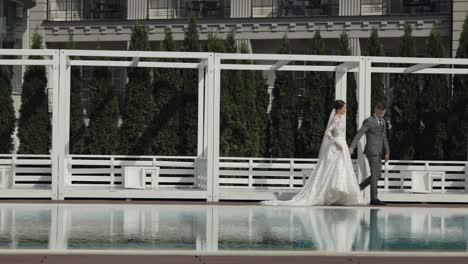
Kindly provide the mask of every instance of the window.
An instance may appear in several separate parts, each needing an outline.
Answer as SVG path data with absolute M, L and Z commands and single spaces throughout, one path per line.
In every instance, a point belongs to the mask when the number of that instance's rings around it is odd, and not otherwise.
M 273 5 L 274 0 L 252 0 L 252 7 L 272 7 Z
M 165 9 L 169 7 L 169 1 L 172 1 L 170 0 L 150 0 L 150 8 L 153 9 Z

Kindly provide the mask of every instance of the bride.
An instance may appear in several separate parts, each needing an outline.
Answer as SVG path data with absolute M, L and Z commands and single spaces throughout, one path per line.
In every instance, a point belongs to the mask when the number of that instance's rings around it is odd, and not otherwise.
M 264 201 L 260 204 L 267 205 L 295 205 L 299 206 L 338 205 L 356 205 L 364 203 L 355 173 L 346 140 L 346 103 L 340 99 L 334 102 L 334 109 L 330 116 L 320 150 L 317 163 L 311 175 L 299 193 L 294 196 L 291 200 L 283 201 L 274 200 L 270 201 Z

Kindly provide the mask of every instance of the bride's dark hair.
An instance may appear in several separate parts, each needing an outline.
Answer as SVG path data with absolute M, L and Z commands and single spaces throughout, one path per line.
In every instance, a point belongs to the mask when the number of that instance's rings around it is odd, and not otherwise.
M 346 103 L 342 100 L 336 100 L 334 103 L 334 107 L 335 111 L 339 111 Z

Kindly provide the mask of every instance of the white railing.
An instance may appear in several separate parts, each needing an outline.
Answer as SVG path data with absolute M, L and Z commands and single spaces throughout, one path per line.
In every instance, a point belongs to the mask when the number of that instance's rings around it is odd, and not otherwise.
M 0 198 L 52 198 L 52 163 L 50 155 L 0 155 Z
M 287 159 L 253 158 L 221 158 L 220 163 L 220 187 L 241 188 L 259 188 L 272 189 L 276 188 L 287 189 L 299 189 L 314 169 L 317 159 Z M 382 169 L 382 178 L 379 182 L 379 188 L 386 191 L 396 190 L 405 191 L 410 191 L 412 186 L 412 173 L 417 172 L 433 173 L 430 178 L 433 192 L 468 192 L 468 180 L 465 172 L 466 168 L 466 162 L 442 161 L 388 161 L 383 164 Z
M 179 157 L 157 156 L 104 156 L 70 155 L 68 158 L 69 174 L 64 184 L 69 187 L 78 186 L 83 187 L 101 185 L 116 187 L 117 186 L 122 186 L 122 181 L 123 169 L 125 166 L 156 167 L 160 168 L 158 184 L 165 187 L 177 187 L 192 188 L 196 187 L 196 157 Z M 146 185 L 151 185 L 151 176 L 148 172 L 146 179 Z
M 58 186 L 59 191 L 65 194 L 60 198 L 75 197 L 86 197 L 92 193 L 96 194 L 91 196 L 97 198 L 111 197 L 116 198 L 141 197 L 135 194 L 143 190 L 124 190 L 122 183 L 124 166 L 159 168 L 155 188 L 154 176 L 149 169 L 145 178 L 145 198 L 176 198 L 179 193 L 181 198 L 209 199 L 210 190 L 206 176 L 206 158 L 170 156 L 110 156 L 88 155 L 68 155 L 66 164 L 68 173 L 63 176 L 63 186 Z M 283 191 L 293 193 L 299 190 L 314 170 L 317 159 L 290 159 L 222 157 L 219 164 L 219 188 L 213 188 L 220 193 L 210 193 L 226 200 L 235 199 L 259 200 L 269 198 L 275 193 Z M 398 198 L 388 198 L 391 200 L 412 201 L 411 195 L 416 194 L 420 195 L 417 201 L 424 201 L 425 197 L 432 197 L 427 201 L 452 201 L 445 198 L 451 195 L 458 195 L 457 201 L 468 201 L 468 191 L 467 162 L 447 161 L 388 161 L 383 164 L 382 177 L 378 185 L 382 194 L 399 194 Z M 0 155 L 0 198 L 23 197 L 26 191 L 46 191 L 47 193 L 30 192 L 27 197 L 51 197 L 52 183 L 51 159 L 49 155 Z M 201 191 L 194 196 L 181 193 L 181 191 Z M 100 192 L 105 189 L 112 189 L 113 193 L 106 195 Z M 171 192 L 173 193 L 160 196 L 161 192 Z M 423 191 L 421 191 L 421 182 L 424 182 Z M 78 190 L 87 192 L 73 193 Z M 116 194 L 117 189 L 122 195 Z
M 68 155 L 66 164 L 67 168 L 67 172 L 63 180 L 63 186 L 59 186 L 59 199 L 72 198 L 136 198 L 159 199 L 202 199 L 207 200 L 206 165 L 206 159 L 201 159 L 196 157 L 188 156 L 181 157 L 177 156 L 147 156 L 73 155 Z M 143 181 L 142 188 L 138 189 L 132 188 L 126 188 L 123 184 L 124 179 L 123 173 L 126 166 L 133 167 L 143 168 L 145 173 Z
M 283 159 L 261 158 L 220 158 L 220 172 L 219 181 L 220 187 L 241 188 L 256 188 L 260 187 L 269 188 L 293 188 L 302 186 L 303 184 L 315 167 L 317 159 Z
M 468 202 L 468 192 L 467 163 L 462 161 L 388 161 L 382 165 L 382 177 L 378 184 L 379 189 L 384 199 L 395 201 L 459 202 Z M 254 158 L 220 158 L 219 195 L 220 199 L 232 199 L 255 200 L 280 198 L 283 192 L 290 195 L 296 192 L 301 188 L 312 172 L 317 161 L 316 159 L 276 159 Z

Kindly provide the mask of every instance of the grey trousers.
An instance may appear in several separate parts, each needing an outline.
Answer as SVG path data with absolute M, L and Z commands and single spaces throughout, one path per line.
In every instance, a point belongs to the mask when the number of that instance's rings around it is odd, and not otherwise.
M 380 155 L 377 156 L 366 156 L 368 160 L 370 168 L 371 174 L 371 175 L 361 182 L 360 186 L 362 190 L 363 189 L 370 185 L 371 191 L 370 190 L 371 196 L 371 200 L 375 200 L 378 199 L 377 194 L 378 194 L 377 185 L 378 182 L 381 177 L 382 165 Z

